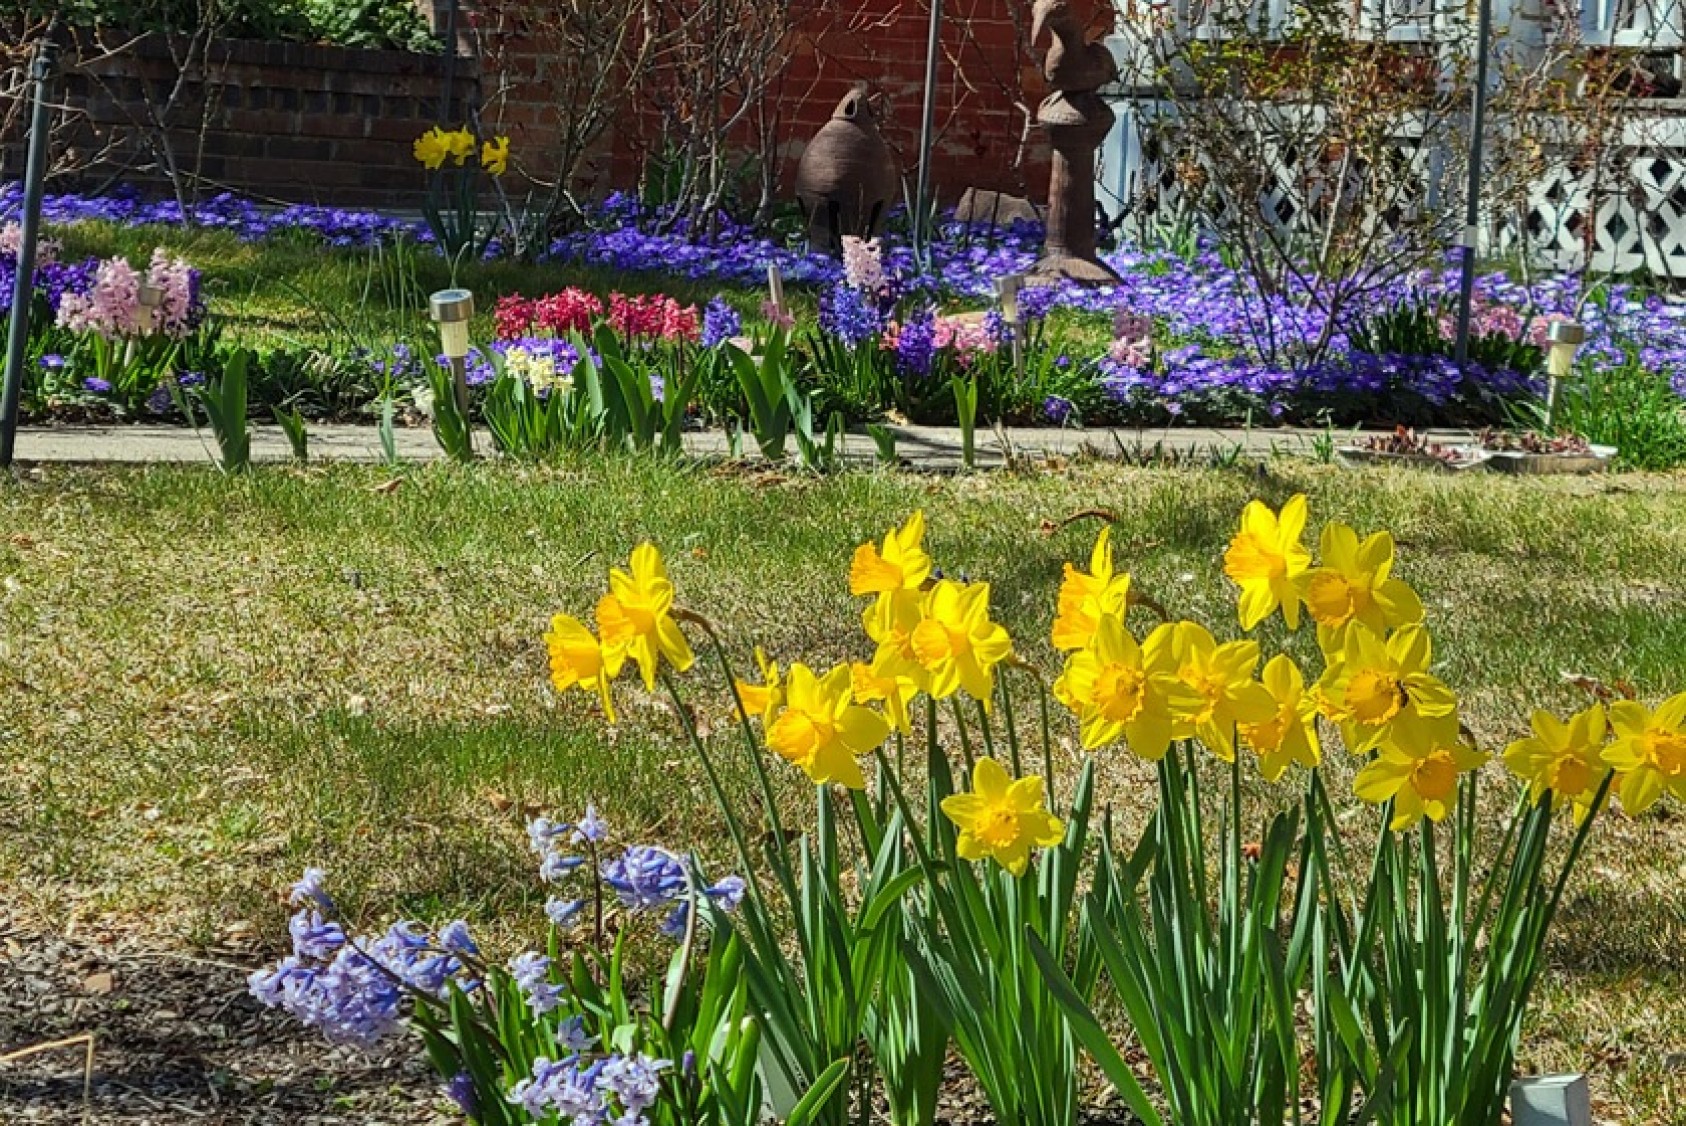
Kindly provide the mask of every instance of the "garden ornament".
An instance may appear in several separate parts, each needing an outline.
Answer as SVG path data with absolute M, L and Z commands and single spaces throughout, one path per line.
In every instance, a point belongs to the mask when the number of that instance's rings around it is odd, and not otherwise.
M 843 235 L 872 238 L 897 190 L 897 176 L 893 157 L 878 131 L 868 101 L 866 84 L 860 82 L 840 101 L 831 118 L 812 139 L 802 154 L 797 170 L 796 195 L 807 220 L 810 245 L 815 249 L 840 255 Z
M 1116 117 L 1096 91 L 1117 77 L 1117 64 L 1105 44 L 1087 42 L 1085 25 L 1068 0 L 1034 0 L 1031 43 L 1039 42 L 1045 29 L 1054 37 L 1043 62 L 1043 73 L 1052 91 L 1038 107 L 1037 121 L 1047 132 L 1053 152 L 1044 254 L 1031 271 L 1034 276 L 1100 284 L 1120 281 L 1116 273 L 1096 258 L 1095 151 L 1111 130 Z

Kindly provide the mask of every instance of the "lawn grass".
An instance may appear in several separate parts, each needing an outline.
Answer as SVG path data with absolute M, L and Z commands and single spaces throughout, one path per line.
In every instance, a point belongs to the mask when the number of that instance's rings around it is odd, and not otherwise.
M 478 467 L 264 469 L 237 480 L 186 467 L 104 471 L 52 468 L 0 490 L 0 793 L 0 870 L 10 911 L 55 927 L 98 918 L 171 940 L 205 944 L 248 922 L 279 938 L 284 917 L 276 897 L 307 863 L 324 866 L 356 919 L 465 915 L 501 949 L 539 933 L 541 899 L 521 828 L 526 811 L 572 813 L 591 798 L 626 840 L 653 838 L 727 861 L 723 830 L 669 707 L 623 680 L 616 690 L 622 724 L 607 728 L 586 695 L 549 692 L 540 635 L 552 612 L 589 614 L 607 570 L 646 537 L 662 546 L 684 604 L 711 617 L 747 666 L 749 646 L 819 665 L 866 652 L 845 577 L 852 547 L 924 507 L 939 565 L 993 583 L 993 605 L 1029 661 L 1055 667 L 1045 640 L 1063 561 L 1087 559 L 1093 524 L 1043 535 L 1041 522 L 1099 505 L 1115 510 L 1119 564 L 1171 610 L 1233 633 L 1233 600 L 1216 563 L 1243 503 L 1308 491 L 1315 517 L 1395 530 L 1402 574 L 1424 594 L 1443 676 L 1463 694 L 1470 726 L 1494 750 L 1524 730 L 1530 708 L 1581 706 L 1567 672 L 1628 681 L 1649 701 L 1686 687 L 1686 478 L 1550 481 L 1343 471 L 1291 461 L 1234 472 L 1077 466 L 1055 476 L 767 478 L 614 459 L 579 470 Z M 1686 1026 L 1685 821 L 1668 807 L 1642 821 L 1603 824 L 1568 898 L 1523 1054 L 1527 1067 L 1589 1069 L 1605 1118 L 1670 1123 Z M 1150 771 L 1116 753 L 1102 760 L 1101 796 L 1134 825 L 1151 802 Z M 711 669 L 698 665 L 689 699 L 728 752 L 725 701 Z M 1311 661 L 1312 639 L 1265 628 L 1263 643 Z M 789 817 L 802 820 L 808 786 L 782 771 Z M 1067 778 L 1079 759 L 1069 728 L 1058 761 Z M 728 779 L 748 799 L 747 777 Z

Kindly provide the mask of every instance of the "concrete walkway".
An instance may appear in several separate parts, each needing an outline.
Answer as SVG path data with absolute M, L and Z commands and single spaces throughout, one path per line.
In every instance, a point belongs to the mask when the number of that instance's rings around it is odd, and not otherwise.
M 1284 428 L 1242 430 L 1191 428 L 1149 430 L 1024 428 L 979 431 L 975 439 L 978 465 L 998 465 L 1010 457 L 1040 460 L 1071 457 L 1087 452 L 1106 457 L 1217 457 L 1239 453 L 1256 458 L 1276 454 L 1311 456 L 1320 442 L 1346 443 L 1348 432 Z M 139 425 L 22 428 L 15 453 L 19 463 L 130 464 L 210 462 L 215 456 L 211 435 L 181 427 Z M 891 426 L 897 437 L 897 456 L 914 467 L 938 469 L 959 466 L 961 458 L 960 432 L 953 427 Z M 356 462 L 383 461 L 378 431 L 371 425 L 312 425 L 308 433 L 311 459 Z M 398 457 L 405 461 L 428 461 L 442 456 L 429 430 L 421 428 L 402 428 L 395 432 Z M 253 461 L 280 462 L 292 456 L 284 434 L 274 426 L 253 426 L 251 444 Z M 686 434 L 686 450 L 698 456 L 724 456 L 729 452 L 726 434 L 712 430 Z M 871 462 L 875 448 L 872 439 L 863 431 L 846 434 L 844 452 L 850 462 Z M 480 449 L 491 451 L 488 434 L 479 434 Z M 743 444 L 746 454 L 755 448 L 746 435 Z M 1442 440 L 1464 435 L 1436 434 Z M 794 454 L 794 438 L 786 446 Z

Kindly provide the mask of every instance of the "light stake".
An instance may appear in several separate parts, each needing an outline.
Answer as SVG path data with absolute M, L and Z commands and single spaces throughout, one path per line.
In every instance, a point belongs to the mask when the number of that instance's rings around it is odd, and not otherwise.
M 1567 378 L 1572 374 L 1574 362 L 1578 349 L 1585 339 L 1586 331 L 1583 325 L 1570 321 L 1562 321 L 1549 324 L 1547 333 L 1548 347 L 1547 363 L 1548 383 L 1546 409 L 1546 428 L 1550 432 L 1555 411 L 1560 381 Z
M 1011 329 L 1011 354 L 1015 375 L 1023 375 L 1022 326 L 1018 299 L 1025 280 L 1022 274 L 1005 275 L 997 279 L 996 286 L 1003 317 Z
M 429 298 L 431 319 L 439 326 L 442 351 L 451 369 L 458 405 L 465 423 L 469 416 L 468 390 L 466 379 L 466 358 L 470 349 L 469 325 L 474 313 L 473 294 L 467 289 L 452 288 L 435 292 Z

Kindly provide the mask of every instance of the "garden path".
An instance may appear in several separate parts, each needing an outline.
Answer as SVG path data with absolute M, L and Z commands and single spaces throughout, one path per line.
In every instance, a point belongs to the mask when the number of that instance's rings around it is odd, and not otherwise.
M 999 465 L 1009 456 L 1036 460 L 1076 456 L 1085 452 L 1130 460 L 1154 458 L 1222 458 L 1237 451 L 1257 457 L 1278 453 L 1308 456 L 1316 452 L 1319 441 L 1343 443 L 1346 432 L 1288 428 L 1230 429 L 1182 427 L 1152 429 L 1008 428 L 1002 432 L 980 429 L 976 437 L 978 465 Z M 214 455 L 210 434 L 169 426 L 80 426 L 56 428 L 23 428 L 18 435 L 17 459 L 25 463 L 157 463 L 206 461 Z M 961 439 L 958 427 L 891 426 L 897 437 L 897 454 L 912 467 L 941 470 L 960 465 Z M 383 459 L 377 428 L 357 425 L 313 425 L 308 433 L 311 457 L 354 462 L 377 462 Z M 396 430 L 396 451 L 402 460 L 431 460 L 441 454 L 430 432 L 419 427 Z M 252 456 L 255 461 L 284 461 L 291 456 L 285 436 L 274 426 L 252 427 Z M 686 448 L 698 456 L 725 455 L 728 437 L 720 430 L 687 433 Z M 863 432 L 845 436 L 845 458 L 867 463 L 874 457 L 874 442 Z M 480 434 L 480 448 L 490 449 L 490 437 Z

